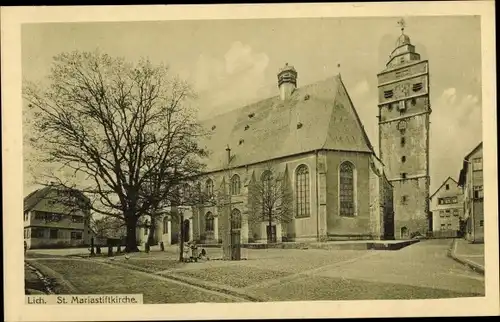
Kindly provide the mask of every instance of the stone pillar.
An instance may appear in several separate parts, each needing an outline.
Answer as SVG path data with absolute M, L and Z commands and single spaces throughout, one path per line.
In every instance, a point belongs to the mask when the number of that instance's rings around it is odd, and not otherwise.
M 278 243 L 282 242 L 282 224 L 280 223 L 276 223 L 276 240 Z
M 194 221 L 192 215 L 190 219 L 189 217 L 189 241 L 193 241 L 195 236 L 193 236 L 193 227 Z
M 219 216 L 214 216 L 214 238 L 216 243 L 218 243 L 219 234 L 218 217 Z

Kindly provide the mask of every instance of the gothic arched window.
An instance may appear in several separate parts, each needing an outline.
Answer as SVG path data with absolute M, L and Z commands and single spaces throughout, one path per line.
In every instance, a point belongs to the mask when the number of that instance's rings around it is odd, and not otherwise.
M 212 213 L 210 212 L 208 212 L 205 216 L 205 231 L 208 232 L 213 232 L 214 230 L 214 217 Z
M 262 174 L 261 179 L 263 187 L 263 191 L 266 192 L 270 190 L 272 185 L 272 175 L 271 171 L 267 170 Z
M 230 187 L 230 191 L 231 195 L 239 195 L 240 193 L 240 177 L 236 174 L 231 178 Z
M 241 229 L 241 212 L 237 209 L 233 209 L 231 213 L 231 228 L 234 229 Z
M 163 222 L 163 234 L 167 234 L 168 232 L 168 217 L 164 217 Z
M 349 162 L 344 162 L 340 165 L 339 172 L 339 193 L 340 215 L 343 216 L 355 216 L 355 172 L 354 165 Z
M 205 183 L 205 192 L 208 196 L 212 196 L 213 194 L 214 183 L 213 182 L 211 179 L 207 179 Z
M 308 217 L 310 214 L 310 202 L 309 197 L 310 193 L 309 192 L 310 188 L 309 173 L 308 167 L 305 165 L 300 165 L 296 171 L 296 217 Z
M 185 185 L 184 183 L 183 190 L 183 197 L 186 201 L 190 199 L 191 197 L 191 189 L 190 185 L 186 183 Z

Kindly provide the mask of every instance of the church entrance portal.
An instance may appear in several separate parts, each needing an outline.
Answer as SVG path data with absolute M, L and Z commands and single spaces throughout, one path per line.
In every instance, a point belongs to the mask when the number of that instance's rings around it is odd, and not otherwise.
M 184 220 L 183 225 L 183 230 L 182 234 L 183 238 L 183 241 L 186 242 L 190 240 L 190 221 L 188 220 Z
M 406 227 L 402 227 L 401 230 L 401 238 L 403 239 L 407 239 L 409 237 L 408 234 L 408 229 Z

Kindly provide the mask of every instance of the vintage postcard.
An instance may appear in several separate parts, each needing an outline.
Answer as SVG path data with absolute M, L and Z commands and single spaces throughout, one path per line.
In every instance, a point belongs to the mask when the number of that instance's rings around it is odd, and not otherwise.
M 499 315 L 498 242 L 494 2 L 436 2 L 179 6 L 25 7 L 1 8 L 2 113 L 4 212 L 5 309 L 7 321 L 240 319 L 245 318 L 462 316 Z

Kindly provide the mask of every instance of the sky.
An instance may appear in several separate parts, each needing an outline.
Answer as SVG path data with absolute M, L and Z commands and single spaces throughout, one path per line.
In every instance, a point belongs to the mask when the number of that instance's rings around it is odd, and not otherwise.
M 377 94 L 377 73 L 382 71 L 401 31 L 397 23 L 400 17 L 368 18 L 357 18 L 264 19 L 242 20 L 143 21 L 137 22 L 30 24 L 22 26 L 22 71 L 24 80 L 43 82 L 50 71 L 53 56 L 62 52 L 75 50 L 92 51 L 97 49 L 110 55 L 122 57 L 133 62 L 147 56 L 153 63 L 165 63 L 177 74 L 192 84 L 198 94 L 197 104 L 201 119 L 223 113 L 277 94 L 277 71 L 288 62 L 298 70 L 298 87 L 341 73 L 343 81 L 375 149 L 378 153 Z M 405 32 L 423 59 L 429 59 L 430 77 L 431 122 L 430 153 L 431 194 L 435 191 L 448 176 L 457 179 L 463 158 L 482 140 L 482 126 L 480 17 L 468 16 L 429 16 L 425 17 L 405 17 L 406 25 Z M 26 172 L 24 183 L 25 194 L 34 189 L 31 176 Z M 25 145 L 25 164 L 29 163 L 30 147 Z

